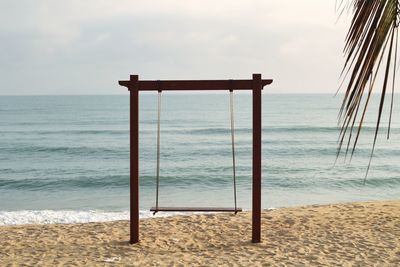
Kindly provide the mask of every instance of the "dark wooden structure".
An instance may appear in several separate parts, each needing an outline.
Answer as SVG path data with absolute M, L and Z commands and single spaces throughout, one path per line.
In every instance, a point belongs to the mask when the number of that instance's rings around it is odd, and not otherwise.
M 130 93 L 130 244 L 139 242 L 139 91 L 188 91 L 227 90 L 231 91 L 240 90 L 252 90 L 253 105 L 252 110 L 253 120 L 252 183 L 252 242 L 257 243 L 261 241 L 261 192 L 262 170 L 261 160 L 262 134 L 262 91 L 264 86 L 272 83 L 272 79 L 262 79 L 261 74 L 253 74 L 252 80 L 148 80 L 139 80 L 139 75 L 131 75 L 129 80 L 119 81 L 119 85 L 127 87 Z M 236 211 L 228 208 L 174 208 L 162 208 L 166 211 L 232 211 Z

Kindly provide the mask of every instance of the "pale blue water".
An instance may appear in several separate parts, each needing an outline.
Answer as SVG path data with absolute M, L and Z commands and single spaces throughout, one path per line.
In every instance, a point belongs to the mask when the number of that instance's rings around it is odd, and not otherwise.
M 0 96 L 0 223 L 49 222 L 69 222 L 126 218 L 129 205 L 129 97 L 123 96 Z M 334 168 L 338 133 L 336 118 L 341 98 L 328 95 L 263 95 L 263 208 L 356 201 L 400 198 L 400 126 L 398 117 L 400 106 L 396 107 L 391 139 L 387 141 L 382 130 L 366 185 L 362 185 L 371 147 L 374 114 L 369 118 L 357 153 L 351 164 L 344 164 L 341 157 Z M 228 94 L 164 94 L 161 133 L 161 170 L 160 205 L 171 206 L 232 206 L 233 197 Z M 156 117 L 157 95 L 143 94 L 140 100 L 140 194 L 142 217 L 150 216 L 148 209 L 154 204 L 156 153 Z M 238 205 L 251 210 L 251 96 L 246 94 L 235 95 L 235 109 L 238 194 Z M 24 216 L 31 220 L 23 221 Z

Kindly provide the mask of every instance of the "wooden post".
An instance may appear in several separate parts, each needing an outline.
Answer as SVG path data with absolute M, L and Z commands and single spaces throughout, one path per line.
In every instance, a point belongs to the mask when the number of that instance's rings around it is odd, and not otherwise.
M 261 174 L 262 170 L 261 159 L 262 135 L 262 85 L 261 74 L 253 74 L 253 89 L 252 94 L 253 102 L 252 106 L 253 106 L 253 146 L 252 173 L 253 177 L 252 184 L 253 182 L 252 193 L 252 242 L 257 243 L 261 242 Z
M 139 242 L 139 89 L 138 82 L 139 78 L 138 75 L 131 75 L 130 80 L 132 83 L 132 87 L 129 88 L 130 92 L 130 243 L 133 244 Z

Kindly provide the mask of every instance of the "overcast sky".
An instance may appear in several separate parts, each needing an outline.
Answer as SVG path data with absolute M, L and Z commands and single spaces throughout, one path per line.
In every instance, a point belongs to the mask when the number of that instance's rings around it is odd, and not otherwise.
M 341 19 L 338 23 L 334 0 L 261 0 L 257 1 L 213 0 L 168 0 L 152 1 L 70 0 L 66 1 L 42 0 L 25 0 L 14 1 L 0 0 L 0 95 L 51 94 L 111 94 L 126 93 L 124 88 L 117 86 L 117 80 L 129 78 L 129 74 L 139 74 L 141 79 L 212 79 L 251 78 L 251 73 L 262 73 L 264 78 L 274 78 L 274 84 L 266 89 L 273 93 L 334 93 L 338 86 L 339 73 L 343 63 L 342 49 L 350 17 Z

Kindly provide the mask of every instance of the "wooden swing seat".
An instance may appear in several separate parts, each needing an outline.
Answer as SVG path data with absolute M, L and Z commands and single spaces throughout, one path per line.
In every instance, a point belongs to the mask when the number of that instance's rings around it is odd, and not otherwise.
M 152 207 L 149 211 L 156 212 L 232 212 L 236 213 L 238 212 L 242 212 L 242 208 L 237 208 L 215 207 L 157 207 Z

